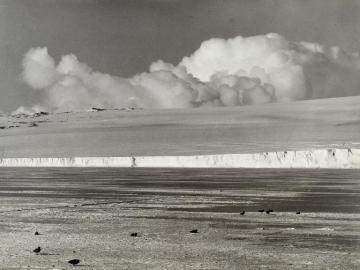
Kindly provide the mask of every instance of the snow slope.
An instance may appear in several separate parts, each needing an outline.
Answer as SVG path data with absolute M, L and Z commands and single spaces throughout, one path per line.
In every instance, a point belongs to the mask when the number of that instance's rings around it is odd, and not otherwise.
M 45 114 L 34 117 L 14 116 L 0 116 L 0 158 L 51 158 L 44 160 L 35 159 L 29 163 L 54 164 L 108 164 L 122 164 L 119 158 L 109 159 L 92 157 L 124 157 L 139 156 L 137 162 L 150 166 L 171 163 L 182 164 L 189 163 L 191 159 L 196 159 L 199 164 L 229 164 L 226 166 L 239 166 L 239 160 L 237 156 L 223 154 L 259 154 L 252 156 L 251 160 L 261 160 L 264 167 L 267 163 L 267 158 L 261 153 L 268 152 L 274 157 L 272 163 L 287 150 L 289 154 L 280 164 L 288 164 L 294 150 L 310 150 L 310 154 L 316 149 L 346 149 L 360 149 L 360 96 L 328 99 L 226 108 L 209 108 L 178 110 L 140 110 L 136 111 L 114 110 Z M 296 164 L 308 163 L 298 155 L 303 152 L 296 151 Z M 244 155 L 240 158 L 242 164 L 247 164 L 248 157 Z M 12 159 L 12 163 L 21 162 Z
M 166 167 L 189 168 L 193 167 L 212 168 L 341 168 L 360 168 L 360 149 L 319 149 L 315 150 L 299 151 L 269 152 L 246 154 L 201 155 L 191 156 L 150 156 L 128 157 L 87 157 L 65 158 L 6 158 L 0 159 L 0 166 L 6 167 L 10 167 L 14 166 L 19 167 Z

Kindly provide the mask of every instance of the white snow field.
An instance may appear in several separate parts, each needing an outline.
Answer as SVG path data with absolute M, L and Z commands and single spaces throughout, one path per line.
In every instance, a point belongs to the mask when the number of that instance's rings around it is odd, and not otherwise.
M 180 109 L 172 110 L 111 110 L 88 112 L 68 112 L 27 116 L 0 116 L 0 166 L 93 166 L 126 167 L 134 166 L 143 167 L 263 167 L 286 168 L 290 167 L 307 168 L 359 168 L 360 158 L 360 116 L 360 97 L 353 97 L 324 99 L 296 102 L 225 108 Z

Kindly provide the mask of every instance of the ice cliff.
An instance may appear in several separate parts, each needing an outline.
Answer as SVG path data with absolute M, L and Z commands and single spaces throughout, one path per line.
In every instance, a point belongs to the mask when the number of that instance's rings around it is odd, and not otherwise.
M 60 158 L 55 157 L 47 158 L 0 158 L 0 166 L 3 167 L 178 167 L 225 168 L 360 168 L 360 149 L 316 149 L 312 150 L 270 152 L 247 154 L 228 154 L 206 155 L 182 156 L 145 156 L 123 157 L 78 157 Z
M 0 167 L 127 167 L 131 166 L 131 158 L 127 157 L 68 157 L 42 157 L 40 158 L 0 158 Z

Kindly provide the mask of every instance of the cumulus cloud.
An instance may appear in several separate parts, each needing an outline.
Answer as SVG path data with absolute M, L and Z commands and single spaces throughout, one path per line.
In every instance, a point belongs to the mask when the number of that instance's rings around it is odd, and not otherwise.
M 283 102 L 306 99 L 356 95 L 360 95 L 360 61 L 359 54 L 346 52 L 337 47 L 327 47 L 319 44 L 306 42 L 291 42 L 276 33 L 249 37 L 237 37 L 230 39 L 211 39 L 203 42 L 197 51 L 185 58 L 177 66 L 160 60 L 151 64 L 149 71 L 127 78 L 120 77 L 93 71 L 90 67 L 79 61 L 75 55 L 71 54 L 63 56 L 57 65 L 46 48 L 31 48 L 23 59 L 23 79 L 31 88 L 44 92 L 45 99 L 40 104 L 52 110 L 83 110 L 93 107 L 116 108 L 129 107 L 156 108 L 185 108 L 207 106 L 236 106 L 274 102 Z
M 24 71 L 23 75 L 25 82 L 29 84 L 33 89 L 42 89 L 47 87 L 55 81 L 56 77 L 55 62 L 53 58 L 49 56 L 47 48 L 31 48 L 27 53 L 24 58 L 23 63 L 23 67 Z

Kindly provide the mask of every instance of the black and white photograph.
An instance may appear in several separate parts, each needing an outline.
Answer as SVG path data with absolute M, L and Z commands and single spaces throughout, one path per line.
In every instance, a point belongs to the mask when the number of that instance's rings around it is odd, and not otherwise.
M 141 270 L 201 270 L 360 269 L 360 0 L 0 0 L 0 270 L 50 269 Z

